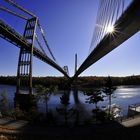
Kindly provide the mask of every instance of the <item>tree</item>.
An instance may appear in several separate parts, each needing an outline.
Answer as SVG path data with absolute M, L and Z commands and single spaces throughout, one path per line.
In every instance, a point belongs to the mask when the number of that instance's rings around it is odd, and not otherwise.
M 105 87 L 104 85 L 103 91 L 108 97 L 109 101 L 108 112 L 109 117 L 111 114 L 111 108 L 112 100 L 112 96 L 114 92 L 116 89 L 116 87 L 114 87 L 110 76 L 109 75 L 105 82 Z
M 46 105 L 46 116 L 49 111 L 48 110 L 48 100 L 49 100 L 52 93 L 57 90 L 57 87 L 55 86 L 51 86 L 48 88 L 45 87 L 41 85 L 36 85 L 35 88 L 37 94 L 36 95 L 36 99 L 39 100 L 44 100 Z
M 105 97 L 101 94 L 103 93 L 99 90 L 93 90 L 95 91 L 91 91 L 93 92 L 86 94 L 89 95 L 89 98 L 85 99 L 87 100 L 86 103 L 92 104 L 90 103 L 95 104 L 95 109 L 92 110 L 93 114 L 95 114 L 95 118 L 97 122 L 97 115 L 100 110 L 97 104 L 99 103 L 97 102 L 104 101 L 103 97 L 104 98 Z
M 75 112 L 76 111 L 72 108 L 68 109 L 69 103 L 70 105 L 69 100 L 69 93 L 70 95 L 69 91 L 65 93 L 60 97 L 60 103 L 64 106 L 61 108 L 56 108 L 56 109 L 58 112 L 59 113 L 62 115 L 64 115 L 65 123 L 65 125 L 67 125 L 68 119 L 68 117 L 71 117 Z
M 62 114 L 64 114 L 65 121 L 65 125 L 67 125 L 67 123 L 68 117 L 67 119 L 68 115 L 67 117 L 68 113 L 68 110 L 67 110 L 69 103 L 70 105 L 69 100 L 69 95 L 65 93 L 60 97 L 60 103 L 64 105 L 64 108 L 60 109 L 57 108 L 57 111 Z

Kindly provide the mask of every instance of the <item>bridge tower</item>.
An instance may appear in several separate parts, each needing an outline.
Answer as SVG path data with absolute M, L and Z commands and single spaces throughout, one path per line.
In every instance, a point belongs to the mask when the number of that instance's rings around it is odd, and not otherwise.
M 63 68 L 64 70 L 67 74 L 68 76 L 69 74 L 68 66 L 64 66 Z
M 75 74 L 77 70 L 77 54 L 75 54 Z
M 78 93 L 77 82 L 78 84 L 77 79 L 79 77 L 76 77 L 74 81 L 74 90 L 73 94 L 75 103 L 79 103 Z M 77 71 L 77 54 L 75 54 L 75 74 Z
M 17 85 L 16 94 L 19 94 L 23 92 L 22 90 L 26 91 L 27 92 L 31 95 L 32 93 L 32 65 L 33 49 L 35 37 L 35 34 L 37 23 L 38 18 L 37 17 L 33 17 L 33 18 L 27 20 L 26 27 L 25 25 L 24 35 L 23 35 L 30 43 L 30 48 L 28 50 L 22 47 L 21 47 L 19 56 L 17 72 Z

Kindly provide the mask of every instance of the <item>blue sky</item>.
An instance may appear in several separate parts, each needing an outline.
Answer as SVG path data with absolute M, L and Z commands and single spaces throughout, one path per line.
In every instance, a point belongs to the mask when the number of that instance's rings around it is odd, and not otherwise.
M 58 64 L 61 66 L 68 65 L 71 77 L 74 73 L 74 58 L 76 52 L 78 55 L 78 66 L 83 62 L 88 55 L 93 32 L 95 25 L 96 17 L 98 6 L 98 1 L 92 0 L 34 0 L 34 4 L 32 0 L 26 0 L 22 1 L 14 0 L 18 3 L 30 11 L 34 12 L 38 16 L 43 27 L 46 35 L 47 40 L 52 51 L 57 60 Z M 107 75 L 116 76 L 123 76 L 136 74 L 140 74 L 140 66 L 139 62 L 140 56 L 139 54 L 140 50 L 139 43 L 140 33 L 137 33 L 132 37 L 117 48 L 101 59 L 80 75 L 85 76 L 109 76 Z M 11 44 L 0 38 L 0 75 L 16 75 L 19 49 Z M 34 58 L 33 65 L 33 76 L 63 76 L 58 71 L 38 59 Z M 0 19 L 5 21 L 14 28 L 20 33 L 23 34 L 25 23 L 23 20 L 6 13 L 0 10 Z M 14 8 L 2 0 L 1 4 L 21 14 L 23 13 Z

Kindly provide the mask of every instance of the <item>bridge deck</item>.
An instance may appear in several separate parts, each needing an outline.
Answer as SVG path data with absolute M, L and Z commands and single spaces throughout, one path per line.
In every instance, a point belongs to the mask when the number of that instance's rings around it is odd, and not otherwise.
M 20 48 L 20 47 L 24 47 L 29 50 L 30 48 L 30 43 L 22 36 L 18 33 L 12 28 L 4 22 L 1 19 L 0 22 L 0 37 L 3 38 L 13 44 Z M 34 46 L 33 51 L 33 55 L 46 63 L 50 65 L 59 71 L 67 77 L 69 78 L 68 74 L 56 63 L 52 60 L 46 55 L 44 54 L 38 49 Z
M 138 0 L 133 0 L 133 1 L 121 17 L 120 17 L 117 22 L 116 20 L 115 27 L 117 31 L 114 35 L 114 36 L 107 34 L 96 47 L 86 59 L 83 63 L 79 68 L 74 76 L 74 78 L 76 77 L 89 67 L 100 59 L 107 54 L 120 45 L 125 41 L 128 39 L 140 30 L 140 1 Z

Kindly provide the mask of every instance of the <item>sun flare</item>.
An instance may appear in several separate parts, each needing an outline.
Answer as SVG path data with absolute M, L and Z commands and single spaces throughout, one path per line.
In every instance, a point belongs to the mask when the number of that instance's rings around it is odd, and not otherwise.
M 109 33 L 113 33 L 114 31 L 115 30 L 113 25 L 109 25 L 106 30 L 108 34 Z

